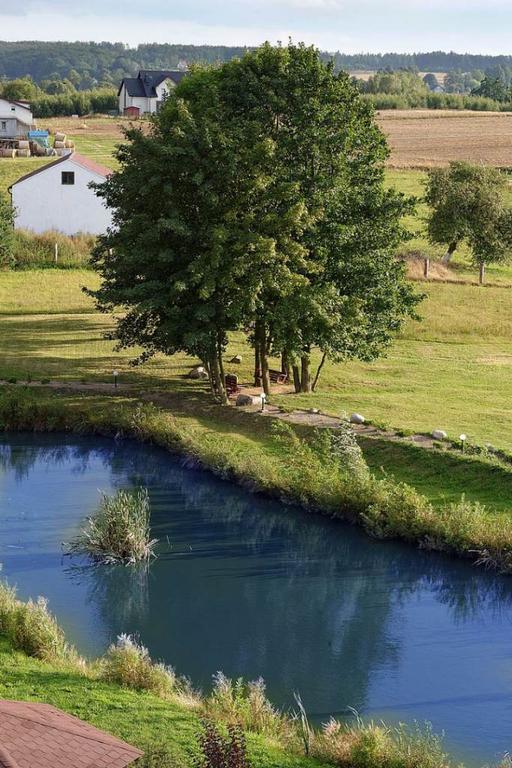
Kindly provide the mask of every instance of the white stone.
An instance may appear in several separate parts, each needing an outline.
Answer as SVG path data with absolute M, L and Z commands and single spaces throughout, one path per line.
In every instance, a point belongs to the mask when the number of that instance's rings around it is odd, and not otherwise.
M 358 424 L 360 425 L 365 423 L 365 419 L 361 414 L 357 413 L 353 413 L 350 417 L 350 422 L 354 424 Z
M 435 440 L 442 441 L 446 439 L 447 438 L 447 434 L 445 431 L 441 430 L 434 430 L 432 433 L 432 438 Z
M 208 374 L 203 366 L 197 366 L 192 368 L 188 374 L 186 378 L 195 379 L 208 379 Z
M 236 406 L 262 406 L 262 398 L 260 395 L 238 394 L 236 401 Z
M 241 364 L 242 362 L 242 356 L 240 355 L 235 355 L 230 361 L 230 363 L 235 364 Z

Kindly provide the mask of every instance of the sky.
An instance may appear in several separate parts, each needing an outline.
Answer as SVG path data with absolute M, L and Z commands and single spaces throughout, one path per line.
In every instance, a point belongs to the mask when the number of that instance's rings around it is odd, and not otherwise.
M 273 42 L 292 40 L 314 44 L 323 50 L 347 52 L 406 52 L 440 50 L 492 54 L 511 53 L 512 2 L 507 0 L 140 0 L 23 0 L 19 2 L 0 0 L 0 40 L 85 40 L 123 42 L 132 45 L 147 42 L 241 45 L 256 45 L 266 40 Z

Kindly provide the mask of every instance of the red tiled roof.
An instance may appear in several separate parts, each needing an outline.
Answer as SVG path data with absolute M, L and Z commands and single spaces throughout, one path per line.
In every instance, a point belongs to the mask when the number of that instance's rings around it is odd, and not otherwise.
M 109 734 L 99 730 L 84 722 L 47 704 L 0 700 L 0 768 L 124 768 L 142 755 L 141 751 Z
M 9 190 L 17 184 L 45 171 L 47 169 L 66 161 L 71 161 L 101 176 L 106 177 L 112 175 L 113 171 L 107 167 L 103 166 L 76 152 L 70 151 L 69 154 L 59 157 L 55 160 L 48 163 L 22 176 L 10 185 Z
M 110 176 L 113 172 L 111 169 L 104 166 L 95 162 L 89 158 L 75 152 L 67 158 L 72 161 L 93 172 L 106 177 Z

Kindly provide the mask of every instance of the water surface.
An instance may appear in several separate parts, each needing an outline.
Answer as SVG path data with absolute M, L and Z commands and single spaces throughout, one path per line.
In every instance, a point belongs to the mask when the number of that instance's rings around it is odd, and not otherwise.
M 154 657 L 172 664 L 197 685 L 208 689 L 213 672 L 222 670 L 231 677 L 265 678 L 271 700 L 287 708 L 297 689 L 312 716 L 320 722 L 332 714 L 346 716 L 350 706 L 366 716 L 391 722 L 431 721 L 435 731 L 446 731 L 446 747 L 473 766 L 495 761 L 512 746 L 512 578 L 493 576 L 461 562 L 394 543 L 372 541 L 357 529 L 248 493 L 205 472 L 183 468 L 181 462 L 164 451 L 132 442 L 59 436 L 0 436 L 0 558 L 6 578 L 17 587 L 22 598 L 45 595 L 69 637 L 83 654 L 98 655 L 121 632 L 137 634 Z M 150 488 L 153 534 L 159 538 L 158 555 L 147 574 L 124 566 L 87 568 L 82 562 L 64 557 L 62 543 L 71 540 L 84 517 L 95 510 L 101 492 L 140 485 Z

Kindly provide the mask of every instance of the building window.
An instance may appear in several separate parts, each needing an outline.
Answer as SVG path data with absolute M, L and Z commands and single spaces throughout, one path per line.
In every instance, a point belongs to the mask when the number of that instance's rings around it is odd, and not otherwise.
M 0 124 L 1 130 L 5 131 L 7 128 L 7 122 L 5 121 L 1 121 L 1 126 Z
M 73 172 L 67 171 L 63 171 L 62 174 L 62 184 L 65 185 L 74 185 L 75 183 L 75 173 Z

